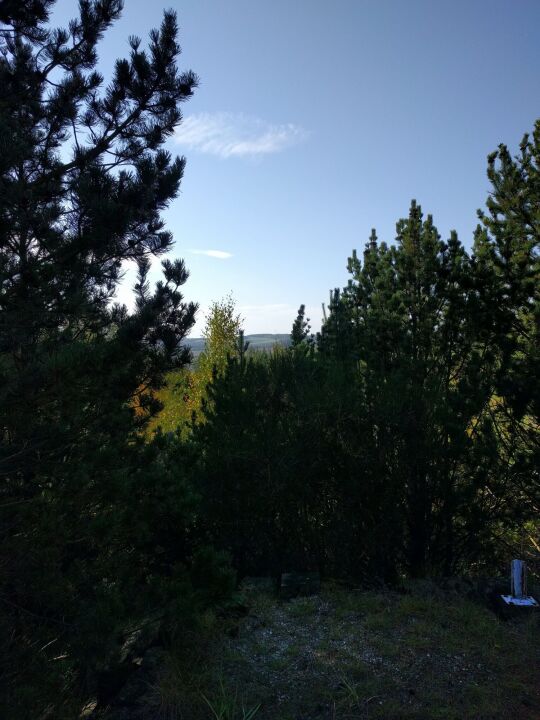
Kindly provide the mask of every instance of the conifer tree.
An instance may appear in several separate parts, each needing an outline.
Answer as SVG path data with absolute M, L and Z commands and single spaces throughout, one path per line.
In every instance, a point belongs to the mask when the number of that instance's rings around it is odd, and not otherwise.
M 3 361 L 2 407 L 11 462 L 10 470 L 27 465 L 38 451 L 41 463 L 93 425 L 102 428 L 109 416 L 102 405 L 129 399 L 134 387 L 152 386 L 171 361 L 182 364 L 187 357 L 178 344 L 193 322 L 195 307 L 184 302 L 179 289 L 188 276 L 182 260 L 163 263 L 164 280 L 151 293 L 146 280 L 150 256 L 159 256 L 171 248 L 172 238 L 159 214 L 177 194 L 185 160 L 171 157 L 161 146 L 181 119 L 179 104 L 190 97 L 197 80 L 193 74 L 177 72 L 176 20 L 172 12 L 165 15 L 161 30 L 152 32 L 149 51 L 142 50 L 139 38 L 131 38 L 131 58 L 117 61 L 112 81 L 105 89 L 102 77 L 95 71 L 97 41 L 122 11 L 119 0 L 81 3 L 81 16 L 66 30 L 50 30 L 45 24 L 52 2 L 20 3 L 3 6 L 2 57 L 0 68 L 2 137 L 9 140 L 0 160 L 2 182 L 1 233 L 1 348 Z M 124 307 L 111 304 L 126 259 L 139 265 L 136 312 L 129 316 Z M 84 407 L 84 413 L 73 422 L 74 406 Z M 69 421 L 62 423 L 62 410 L 67 409 Z M 54 421 L 54 438 L 49 436 Z
M 524 538 L 531 534 L 525 531 L 525 522 L 537 517 L 540 509 L 540 483 L 538 473 L 540 462 L 540 446 L 538 440 L 540 419 L 540 121 L 536 121 L 532 135 L 526 134 L 521 142 L 519 154 L 514 158 L 503 143 L 488 158 L 488 175 L 492 188 L 485 211 L 479 211 L 480 224 L 475 235 L 474 254 L 478 323 L 486 345 L 495 359 L 495 371 L 493 377 L 493 395 L 484 431 L 497 439 L 491 444 L 497 451 L 491 455 L 491 485 L 500 505 L 503 497 L 506 511 L 505 525 L 513 524 L 521 545 Z
M 535 405 L 534 413 L 538 416 L 539 387 L 537 383 L 531 387 L 529 381 L 539 376 L 539 370 L 540 263 L 540 121 L 537 121 L 532 136 L 525 135 L 520 146 L 520 154 L 514 159 L 505 145 L 500 145 L 498 150 L 488 157 L 488 176 L 493 189 L 487 201 L 487 212 L 478 211 L 482 226 L 477 229 L 476 248 L 477 255 L 488 245 L 489 259 L 495 282 L 497 313 L 494 317 L 497 323 L 502 353 L 501 359 L 499 389 L 512 404 L 519 416 Z
M 348 265 L 352 278 L 341 294 L 342 316 L 347 313 L 341 336 L 346 339 L 335 347 L 339 357 L 346 341 L 356 361 L 356 381 L 362 383 L 364 401 L 373 429 L 372 465 L 379 467 L 380 495 L 388 500 L 384 513 L 391 513 L 395 525 L 402 523 L 407 552 L 403 560 L 413 574 L 420 575 L 436 567 L 450 573 L 458 561 L 454 525 L 457 511 L 475 492 L 474 483 L 465 470 L 470 449 L 468 425 L 489 399 L 491 387 L 474 344 L 473 305 L 470 284 L 470 262 L 454 232 L 446 243 L 441 240 L 430 216 L 424 220 L 419 206 L 413 200 L 408 218 L 397 223 L 397 243 L 392 248 L 378 242 L 374 230 L 366 247 L 362 263 L 354 251 Z M 322 337 L 336 335 L 331 313 Z M 395 513 L 398 506 L 404 510 L 401 520 Z M 465 384 L 472 391 L 463 393 Z M 400 528 L 393 528 L 399 538 Z M 489 364 L 489 355 L 482 361 Z
M 167 370 L 184 365 L 190 356 L 180 343 L 194 321 L 195 305 L 184 300 L 180 290 L 188 275 L 182 260 L 164 260 L 163 278 L 152 290 L 148 284 L 149 258 L 162 256 L 172 245 L 172 234 L 165 228 L 161 213 L 178 192 L 186 161 L 172 157 L 162 146 L 181 120 L 180 104 L 190 98 L 197 83 L 195 74 L 178 70 L 177 21 L 173 12 L 166 12 L 159 30 L 152 30 L 146 49 L 139 38 L 131 37 L 129 58 L 118 60 L 108 83 L 96 70 L 98 41 L 121 14 L 122 0 L 80 0 L 78 17 L 64 30 L 47 26 L 54 0 L 19 0 L 0 3 L 0 381 L 1 557 L 0 617 L 6 690 L 14 717 L 19 702 L 31 716 L 41 716 L 44 706 L 61 707 L 68 683 L 92 676 L 91 670 L 109 660 L 127 620 L 143 615 L 148 603 L 164 603 L 167 576 L 169 592 L 179 595 L 178 582 L 188 591 L 183 568 L 191 553 L 187 537 L 195 495 L 189 489 L 180 457 L 161 437 L 146 446 L 140 432 L 158 406 L 153 395 Z M 136 307 L 132 313 L 113 301 L 125 261 L 137 263 Z M 49 687 L 50 699 L 34 698 L 30 686 L 41 683 Z M 49 653 L 67 658 L 60 663 L 49 663 Z
M 323 307 L 325 318 L 320 332 L 317 336 L 317 347 L 322 356 L 330 357 L 337 360 L 346 365 L 355 359 L 354 349 L 355 345 L 351 330 L 352 326 L 351 309 L 348 296 L 339 289 L 330 290 L 328 308 Z
M 302 345 L 307 346 L 311 345 L 313 341 L 312 337 L 310 334 L 311 327 L 309 323 L 310 319 L 305 317 L 305 305 L 301 304 L 299 308 L 297 316 L 293 323 L 291 334 L 291 343 L 292 347 L 298 347 Z

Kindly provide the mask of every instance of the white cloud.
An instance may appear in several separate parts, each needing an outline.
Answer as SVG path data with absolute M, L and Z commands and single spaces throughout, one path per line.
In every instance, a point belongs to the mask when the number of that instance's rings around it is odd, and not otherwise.
M 216 155 L 223 158 L 240 157 L 252 157 L 276 153 L 294 145 L 306 138 L 308 134 L 303 128 L 291 123 L 275 125 L 269 124 L 258 118 L 232 113 L 220 112 L 218 113 L 201 113 L 186 117 L 175 133 L 175 138 L 178 143 L 192 149 L 196 149 L 204 153 Z
M 226 251 L 216 250 L 208 250 L 192 249 L 189 251 L 193 254 L 204 255 L 210 257 L 221 259 L 228 259 L 232 257 L 232 253 Z

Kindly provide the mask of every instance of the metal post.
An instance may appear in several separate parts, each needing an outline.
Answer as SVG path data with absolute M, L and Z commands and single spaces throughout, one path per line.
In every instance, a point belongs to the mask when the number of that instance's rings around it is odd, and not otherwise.
M 514 598 L 522 598 L 527 595 L 526 578 L 526 566 L 523 560 L 515 559 L 511 561 L 511 593 Z

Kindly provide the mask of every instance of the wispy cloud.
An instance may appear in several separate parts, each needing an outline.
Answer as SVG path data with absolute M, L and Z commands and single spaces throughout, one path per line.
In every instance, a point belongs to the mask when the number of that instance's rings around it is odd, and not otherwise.
M 211 250 L 191 249 L 189 252 L 193 254 L 203 255 L 224 260 L 233 257 L 232 253 L 226 251 L 216 250 Z
M 275 125 L 269 124 L 261 119 L 240 114 L 221 112 L 217 113 L 200 113 L 187 117 L 176 131 L 175 138 L 178 143 L 192 149 L 224 158 L 239 157 L 253 157 L 276 153 L 294 145 L 306 138 L 308 134 L 303 128 L 291 123 Z

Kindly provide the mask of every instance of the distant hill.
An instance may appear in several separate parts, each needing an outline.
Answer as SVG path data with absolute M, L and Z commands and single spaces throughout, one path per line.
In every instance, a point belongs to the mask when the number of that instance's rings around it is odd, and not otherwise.
M 245 340 L 249 341 L 249 350 L 269 350 L 276 344 L 286 347 L 290 345 L 290 334 L 252 334 L 245 336 Z M 191 348 L 194 358 L 197 358 L 200 353 L 205 349 L 205 338 L 187 338 L 185 344 Z

